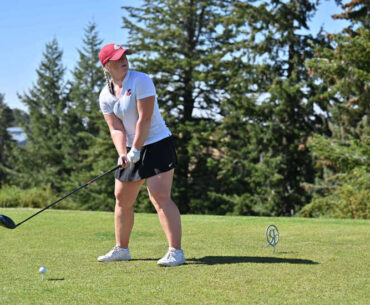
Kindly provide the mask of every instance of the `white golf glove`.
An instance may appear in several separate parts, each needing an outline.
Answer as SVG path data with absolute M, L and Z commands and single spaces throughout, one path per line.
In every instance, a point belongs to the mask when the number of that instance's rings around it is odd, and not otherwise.
M 139 161 L 140 157 L 140 150 L 139 150 L 134 147 L 133 146 L 127 155 L 127 159 L 128 159 L 130 163 L 135 163 Z

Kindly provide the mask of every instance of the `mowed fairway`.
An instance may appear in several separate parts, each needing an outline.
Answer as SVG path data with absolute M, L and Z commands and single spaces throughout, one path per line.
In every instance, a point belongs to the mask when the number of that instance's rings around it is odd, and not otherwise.
M 173 268 L 157 267 L 156 262 L 167 251 L 167 244 L 156 214 L 136 214 L 130 247 L 133 260 L 129 262 L 97 263 L 97 256 L 104 254 L 114 245 L 113 213 L 48 210 L 13 231 L 0 227 L 0 304 L 244 304 L 370 304 L 370 222 L 363 220 L 347 220 L 215 216 L 183 215 L 183 247 L 187 260 L 187 265 Z M 280 230 L 280 240 L 274 255 L 272 247 L 266 247 L 265 229 L 270 224 L 275 224 Z M 37 211 L 29 209 L 0 209 L 0 213 L 9 216 L 17 223 Z M 48 268 L 43 282 L 38 271 L 42 265 Z

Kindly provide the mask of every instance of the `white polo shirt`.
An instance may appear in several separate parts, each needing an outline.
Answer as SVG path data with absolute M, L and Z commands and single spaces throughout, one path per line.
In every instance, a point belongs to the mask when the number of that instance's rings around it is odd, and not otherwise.
M 120 96 L 117 98 L 110 93 L 107 84 L 100 93 L 99 101 L 101 110 L 103 114 L 114 113 L 118 118 L 122 120 L 126 132 L 127 140 L 127 146 L 131 147 L 135 137 L 136 125 L 139 117 L 137 107 L 137 99 L 142 99 L 151 96 L 155 96 L 155 103 L 153 113 L 151 119 L 151 124 L 149 132 L 144 145 L 147 145 L 158 141 L 171 135 L 170 131 L 166 125 L 160 113 L 157 100 L 155 87 L 150 77 L 144 73 L 129 70 L 126 75 L 122 83 L 122 90 Z

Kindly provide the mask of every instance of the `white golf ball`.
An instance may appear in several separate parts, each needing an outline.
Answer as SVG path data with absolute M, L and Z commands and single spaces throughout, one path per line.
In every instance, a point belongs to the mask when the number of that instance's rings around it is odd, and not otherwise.
M 45 273 L 47 269 L 45 268 L 47 267 L 42 266 L 39 270 L 40 273 Z

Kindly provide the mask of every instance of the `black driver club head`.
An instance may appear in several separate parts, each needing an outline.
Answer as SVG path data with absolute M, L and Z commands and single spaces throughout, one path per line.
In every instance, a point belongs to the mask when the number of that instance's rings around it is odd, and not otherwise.
M 15 229 L 16 227 L 16 226 L 12 219 L 4 215 L 0 215 L 0 225 L 5 227 L 9 229 Z

